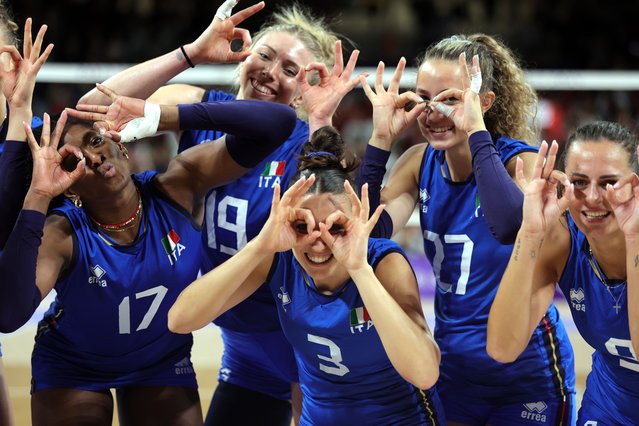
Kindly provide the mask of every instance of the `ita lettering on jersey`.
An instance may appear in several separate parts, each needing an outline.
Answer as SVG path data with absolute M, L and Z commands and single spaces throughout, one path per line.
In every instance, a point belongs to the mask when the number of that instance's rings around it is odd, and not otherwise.
M 570 301 L 573 308 L 577 311 L 586 312 L 585 302 L 584 304 L 585 298 L 585 294 L 582 288 L 575 289 L 571 287 L 570 292 Z
M 283 176 L 286 164 L 286 161 L 270 161 L 272 162 L 267 162 L 264 169 L 259 177 L 259 181 L 258 188 L 273 188 L 275 184 L 280 184 L 281 178 Z
M 174 265 L 177 261 L 181 254 L 185 249 L 184 245 L 180 244 L 180 236 L 172 229 L 161 241 L 169 261 L 171 265 Z
M 349 319 L 350 325 L 350 330 L 352 334 L 361 333 L 368 330 L 373 327 L 373 323 L 367 310 L 365 306 L 355 308 L 350 311 Z
M 100 265 L 96 264 L 97 265 L 90 265 L 91 275 L 88 279 L 88 284 L 95 284 L 101 287 L 107 287 L 107 280 L 102 278 L 106 276 L 106 272 Z
M 419 198 L 420 206 L 422 213 L 427 213 L 428 209 L 428 204 L 427 204 L 430 199 L 430 195 L 427 189 L 425 188 L 420 188 L 419 191 Z
M 534 402 L 523 404 L 525 409 L 521 413 L 521 419 L 531 420 L 539 422 L 546 422 L 546 414 L 544 414 L 548 407 L 546 403 L 542 401 Z

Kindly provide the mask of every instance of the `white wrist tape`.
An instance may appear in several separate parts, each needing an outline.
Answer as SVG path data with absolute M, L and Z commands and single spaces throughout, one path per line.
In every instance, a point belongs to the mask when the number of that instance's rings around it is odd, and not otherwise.
M 454 109 L 450 106 L 442 103 L 441 102 L 437 102 L 432 105 L 432 107 L 442 114 L 448 117 L 451 115 Z
M 223 20 L 230 17 L 231 16 L 233 7 L 237 4 L 238 0 L 226 0 L 217 10 L 215 16 L 221 20 Z
M 482 79 L 481 72 L 477 72 L 479 73 L 474 74 L 471 76 L 470 89 L 473 93 L 479 94 L 481 89 L 482 83 Z
M 146 101 L 144 108 L 144 117 L 135 118 L 128 123 L 119 133 L 121 137 L 121 142 L 129 142 L 155 135 L 159 124 L 161 113 L 160 105 Z

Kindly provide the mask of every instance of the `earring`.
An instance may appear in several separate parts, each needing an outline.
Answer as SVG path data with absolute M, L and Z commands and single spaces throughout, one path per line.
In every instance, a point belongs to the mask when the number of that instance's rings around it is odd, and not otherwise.
M 82 202 L 79 196 L 75 196 L 73 199 L 73 203 L 76 208 L 81 208 L 82 206 Z
M 129 155 L 127 150 L 126 149 L 123 153 L 123 155 L 128 161 L 129 159 Z

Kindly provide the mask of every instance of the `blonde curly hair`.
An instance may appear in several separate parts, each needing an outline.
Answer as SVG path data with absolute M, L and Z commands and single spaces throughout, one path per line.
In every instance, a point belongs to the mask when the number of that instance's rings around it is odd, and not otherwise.
M 14 46 L 18 47 L 20 41 L 18 34 L 19 26 L 13 19 L 11 11 L 8 5 L 5 4 L 5 2 L 0 2 L 0 34 L 6 44 L 14 45 Z
M 532 145 L 538 145 L 539 130 L 536 123 L 536 118 L 538 99 L 536 92 L 526 80 L 519 61 L 511 50 L 499 40 L 485 34 L 478 33 L 470 35 L 459 34 L 444 39 L 430 46 L 417 62 L 420 67 L 427 60 L 439 59 L 456 61 L 461 53 L 465 51 L 468 66 L 471 66 L 473 55 L 479 55 L 482 78 L 481 92 L 493 91 L 496 97 L 492 106 L 485 114 L 485 120 L 488 131 L 494 134 L 503 135 L 524 141 Z

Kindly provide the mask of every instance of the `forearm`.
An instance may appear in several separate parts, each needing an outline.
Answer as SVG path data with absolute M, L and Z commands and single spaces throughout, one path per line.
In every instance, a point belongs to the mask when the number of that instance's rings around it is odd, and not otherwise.
M 41 295 L 36 285 L 36 265 L 39 248 L 41 244 L 45 219 L 45 215 L 39 212 L 28 210 L 23 210 L 20 215 L 3 251 L 0 255 L 0 312 L 0 332 L 7 333 L 14 331 L 21 326 L 31 317 L 41 300 Z
M 142 99 L 146 99 L 175 76 L 190 67 L 178 48 L 169 53 L 134 66 L 120 72 L 103 82 L 103 84 L 120 95 Z M 106 95 L 94 88 L 83 96 L 78 102 L 78 104 L 94 104 L 107 105 L 112 102 Z
M 512 244 L 520 227 L 522 219 L 523 194 L 506 170 L 496 150 L 489 132 L 485 131 L 479 131 L 469 135 L 469 142 L 472 158 L 473 171 L 479 194 L 482 211 L 493 236 L 503 244 Z
M 536 323 L 531 326 L 531 316 L 533 300 L 533 273 L 543 240 L 543 235 L 529 235 L 521 230 L 517 236 L 511 257 L 490 310 L 488 322 L 487 351 L 492 358 L 500 362 L 512 362 L 521 354 L 528 344 Z
M 4 151 L 0 158 L 0 249 L 4 248 L 7 241 L 16 221 L 27 192 L 29 185 L 31 154 L 27 142 L 12 140 L 7 140 L 4 145 Z
M 361 188 L 363 184 L 368 183 L 368 191 L 370 210 L 371 215 L 380 203 L 382 185 L 384 176 L 386 172 L 386 164 L 390 156 L 390 151 L 376 147 L 369 143 L 364 154 L 363 160 L 358 170 L 356 178 L 356 183 L 357 187 Z M 378 237 L 391 238 L 393 231 L 393 227 L 392 220 L 388 213 L 384 211 L 375 226 L 371 233 L 371 237 Z
M 356 271 L 350 271 L 351 276 L 356 284 L 365 306 L 372 320 L 386 352 L 391 362 L 400 375 L 419 388 L 424 389 L 432 387 L 438 378 L 440 357 L 439 350 L 433 339 L 422 326 L 418 325 L 400 306 L 379 281 L 372 268 L 369 265 Z
M 171 331 L 177 333 L 188 333 L 200 329 L 249 296 L 256 290 L 266 277 L 253 276 L 255 271 L 262 262 L 272 258 L 274 254 L 267 254 L 259 247 L 259 242 L 254 239 L 228 260 L 190 284 L 179 296 L 169 312 L 168 317 L 168 324 Z
M 630 237 L 626 236 L 626 254 L 627 284 L 628 313 L 630 333 L 633 347 L 636 354 L 639 356 L 639 237 Z

